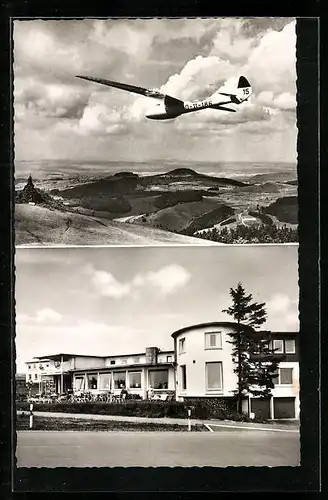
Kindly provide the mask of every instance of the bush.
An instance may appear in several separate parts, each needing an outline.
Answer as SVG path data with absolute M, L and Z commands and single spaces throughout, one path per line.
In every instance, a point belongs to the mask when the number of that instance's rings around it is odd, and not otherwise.
M 151 417 L 161 417 L 184 418 L 187 416 L 187 409 L 184 404 L 174 401 L 165 402 L 161 401 L 133 400 L 128 400 L 124 403 L 88 402 L 75 403 L 69 402 L 47 403 L 34 403 L 34 411 L 75 413 L 113 415 Z M 16 409 L 25 411 L 29 410 L 29 403 L 17 403 Z

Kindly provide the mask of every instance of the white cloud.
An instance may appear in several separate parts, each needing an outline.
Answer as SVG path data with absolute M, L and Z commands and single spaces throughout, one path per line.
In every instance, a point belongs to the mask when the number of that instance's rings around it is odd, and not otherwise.
M 269 31 L 262 37 L 258 46 L 252 51 L 244 69 L 247 71 L 249 78 L 254 81 L 254 88 L 257 93 L 264 90 L 271 91 L 275 94 L 279 94 L 285 92 L 291 92 L 294 96 L 296 92 L 296 34 L 295 30 L 296 22 L 294 21 L 286 25 L 282 31 Z
M 164 295 L 168 295 L 183 287 L 187 284 L 191 277 L 190 273 L 183 267 L 179 265 L 175 264 L 171 264 L 155 272 L 150 272 L 143 275 L 138 275 L 134 278 L 133 283 L 136 286 L 145 286 L 150 285 L 156 288 Z
M 109 272 L 102 270 L 96 270 L 90 265 L 85 268 L 85 272 L 91 277 L 91 281 L 95 289 L 99 294 L 116 299 L 120 299 L 129 296 L 135 298 L 139 297 L 141 292 L 151 289 L 155 291 L 157 290 L 161 296 L 172 294 L 180 288 L 184 287 L 190 279 L 192 277 L 185 268 L 176 264 L 172 264 L 155 271 L 137 274 L 131 280 L 124 282 L 119 281 Z
M 37 311 L 34 315 L 30 315 L 23 313 L 16 313 L 16 324 L 22 325 L 31 323 L 48 324 L 52 324 L 61 322 L 63 315 L 51 308 L 44 308 Z
M 248 57 L 253 45 L 257 42 L 252 38 L 246 38 L 241 33 L 241 29 L 245 20 L 241 19 L 226 19 L 222 20 L 219 30 L 213 40 L 213 44 L 211 54 L 237 62 Z
M 131 285 L 127 283 L 128 284 L 120 283 L 111 273 L 101 270 L 97 270 L 93 272 L 92 281 L 97 291 L 102 295 L 114 298 L 119 299 L 130 294 L 131 292 Z
M 282 330 L 291 328 L 298 329 L 299 319 L 298 302 L 297 300 L 293 300 L 287 295 L 283 293 L 279 293 L 272 296 L 266 303 L 266 308 L 268 316 L 268 320 L 275 325 L 277 330 L 281 329 Z
M 62 315 L 56 311 L 50 308 L 45 308 L 38 311 L 37 310 L 36 318 L 37 322 L 44 323 L 56 323 L 62 320 Z
M 187 62 L 180 73 L 172 75 L 165 84 L 161 87 L 161 91 L 181 99 L 189 99 L 198 98 L 205 92 L 218 82 L 223 82 L 229 75 L 233 69 L 229 61 L 223 60 L 216 56 L 203 57 L 199 55 L 195 58 Z
M 279 110 L 295 110 L 297 102 L 296 101 L 296 95 L 289 92 L 284 92 L 278 95 L 274 95 L 273 91 L 267 90 L 268 91 L 263 91 L 259 94 L 257 98 L 257 102 L 263 106 Z

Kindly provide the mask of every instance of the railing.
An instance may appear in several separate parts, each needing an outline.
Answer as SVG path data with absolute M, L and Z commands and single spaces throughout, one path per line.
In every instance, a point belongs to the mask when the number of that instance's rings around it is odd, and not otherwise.
M 105 402 L 110 403 L 119 402 L 123 402 L 127 400 L 136 400 L 141 398 L 136 395 L 131 394 L 117 395 L 110 393 L 110 392 L 94 394 L 87 392 L 77 394 L 68 394 L 62 395 L 54 394 L 28 398 L 28 401 L 36 403 L 38 402 L 43 403 L 61 403 L 65 402 L 74 403 L 97 402 Z
M 34 403 L 65 403 L 63 402 L 72 403 L 84 403 L 88 402 L 92 403 L 96 402 L 117 403 L 122 403 L 135 400 L 139 401 L 143 401 L 139 395 L 129 394 L 114 394 L 109 392 L 99 393 L 98 394 L 87 392 L 82 392 L 78 394 L 63 394 L 65 395 L 52 394 L 35 397 L 29 397 L 27 402 Z M 171 401 L 175 399 L 174 391 L 169 393 L 163 394 L 154 394 L 150 397 L 148 397 L 146 401 Z

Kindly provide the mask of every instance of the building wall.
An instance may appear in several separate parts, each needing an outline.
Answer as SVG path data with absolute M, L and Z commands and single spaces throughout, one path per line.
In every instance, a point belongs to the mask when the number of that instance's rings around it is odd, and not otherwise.
M 120 356 L 114 356 L 106 358 L 105 359 L 105 367 L 108 367 L 112 369 L 116 366 L 120 366 L 138 364 L 145 364 L 146 360 L 146 358 L 145 354 L 134 354 L 136 355 Z M 113 363 L 115 364 L 111 364 L 111 361 L 115 362 Z
M 66 362 L 70 367 L 69 369 L 85 369 L 100 368 L 105 367 L 105 358 L 88 356 L 75 356 L 75 357 L 70 360 L 71 361 Z M 64 361 L 63 365 L 65 365 Z
M 299 334 L 294 332 L 272 332 L 272 346 L 274 340 L 282 340 L 283 344 L 283 353 L 285 356 L 285 361 L 292 362 L 298 362 L 300 358 L 300 357 Z M 287 340 L 294 340 L 295 344 L 295 352 L 291 353 L 286 352 L 286 346 L 285 341 L 289 341 Z
M 174 362 L 174 352 L 173 350 L 171 351 L 163 352 L 159 352 L 157 357 L 158 363 Z
M 233 331 L 231 327 L 216 325 L 218 326 L 196 326 L 178 335 L 176 339 L 177 375 L 177 397 L 192 397 L 233 396 L 232 391 L 236 388 L 237 378 L 233 371 L 232 354 L 232 345 L 228 343 L 230 339 L 228 332 Z M 206 387 L 206 362 L 222 361 L 223 383 L 222 390 L 208 390 Z M 222 338 L 222 348 L 209 349 L 205 348 L 205 333 L 210 333 L 212 332 L 221 332 Z M 181 369 L 181 365 L 186 365 L 186 370 L 187 386 L 186 390 L 182 390 Z M 179 340 L 185 337 L 185 353 L 179 354 Z
M 141 365 L 146 364 L 146 353 L 138 354 L 123 356 L 125 355 L 119 356 L 114 356 L 105 358 L 104 362 L 104 366 L 113 369 L 114 366 L 124 366 L 140 364 Z M 167 363 L 167 358 L 169 355 L 172 359 L 172 363 L 174 360 L 174 350 L 166 352 L 157 352 L 157 363 Z M 114 364 L 110 363 L 114 361 Z
M 299 419 L 300 410 L 300 406 L 299 389 L 300 391 L 299 382 L 299 363 L 294 361 L 295 362 L 288 362 L 284 361 L 279 364 L 279 368 L 293 368 L 292 377 L 292 384 L 288 385 L 283 383 L 283 385 L 279 384 L 279 379 L 275 384 L 275 386 L 272 392 L 273 397 L 295 397 L 295 417 Z M 272 418 L 274 418 L 273 410 L 272 412 Z

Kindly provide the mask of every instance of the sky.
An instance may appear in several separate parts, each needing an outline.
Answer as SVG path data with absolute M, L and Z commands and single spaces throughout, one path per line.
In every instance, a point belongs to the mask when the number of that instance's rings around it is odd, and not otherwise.
M 14 62 L 15 158 L 19 161 L 32 161 L 61 159 L 73 161 L 149 161 L 153 160 L 196 161 L 238 161 L 295 162 L 297 133 L 296 118 L 296 43 L 295 20 L 288 18 L 198 18 L 192 19 L 142 19 L 14 20 Z M 233 90 L 240 74 L 246 76 L 253 85 L 253 97 L 238 108 L 237 114 L 207 109 L 166 122 L 155 122 L 144 118 L 154 100 L 74 78 L 79 74 L 100 77 L 160 90 L 180 99 L 190 100 L 207 98 L 220 89 Z
M 268 318 L 262 328 L 274 331 L 298 331 L 298 245 L 260 246 L 244 246 L 222 247 L 171 247 L 169 252 L 164 247 L 105 247 L 99 248 L 85 247 L 16 249 L 16 283 L 15 288 L 16 310 L 16 354 L 17 372 L 25 372 L 25 362 L 36 356 L 55 354 L 61 352 L 97 355 L 126 354 L 144 352 L 146 347 L 156 346 L 164 350 L 173 350 L 172 333 L 182 327 L 205 322 L 233 320 L 221 311 L 231 305 L 229 290 L 240 282 L 256 302 L 265 302 Z

